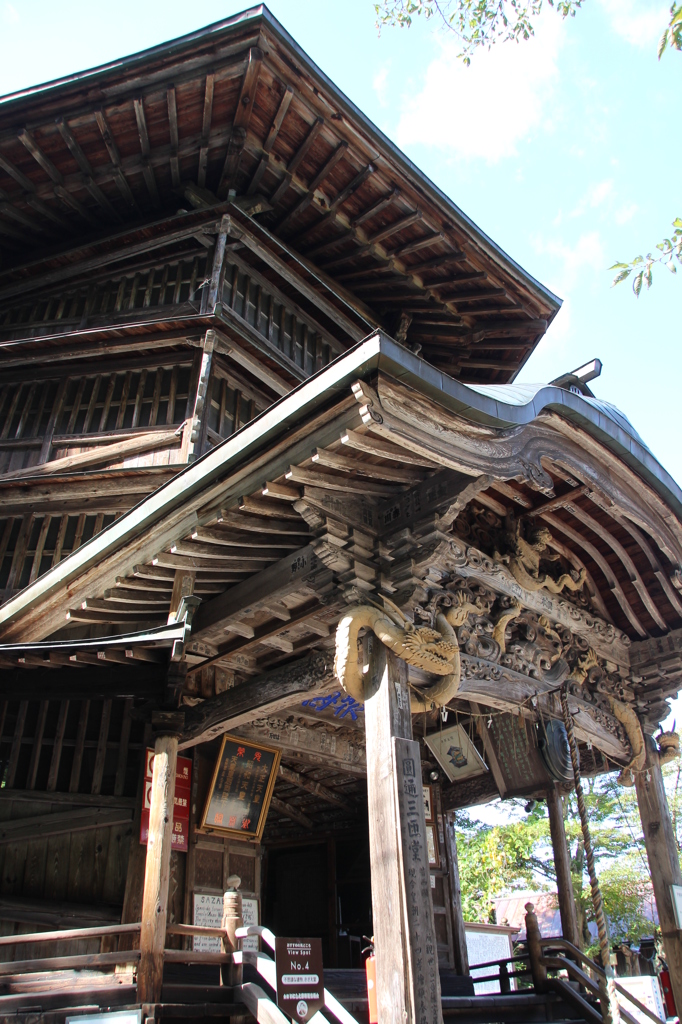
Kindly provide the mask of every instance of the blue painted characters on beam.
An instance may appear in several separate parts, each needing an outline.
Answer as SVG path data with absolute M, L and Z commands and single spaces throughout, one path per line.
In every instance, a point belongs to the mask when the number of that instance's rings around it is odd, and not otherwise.
M 329 708 L 333 708 L 334 717 L 343 719 L 349 716 L 352 721 L 357 721 L 358 715 L 364 713 L 364 705 L 348 695 L 341 695 L 343 691 L 339 690 L 331 694 L 324 696 L 319 696 L 302 702 L 302 706 L 316 712 L 322 712 Z

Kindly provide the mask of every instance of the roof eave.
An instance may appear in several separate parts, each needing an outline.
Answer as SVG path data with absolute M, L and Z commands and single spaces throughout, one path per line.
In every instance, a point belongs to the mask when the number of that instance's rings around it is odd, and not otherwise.
M 229 466 L 246 461 L 325 403 L 333 392 L 344 392 L 355 379 L 382 370 L 466 419 L 496 429 L 506 429 L 530 423 L 548 409 L 582 427 L 651 485 L 682 521 L 682 491 L 641 442 L 582 397 L 550 385 L 542 388 L 524 405 L 512 405 L 481 393 L 441 372 L 381 332 L 375 332 L 324 368 L 238 431 L 174 477 L 0 608 L 0 625 L 13 622 L 55 588 L 68 583 L 156 523 L 224 476 Z

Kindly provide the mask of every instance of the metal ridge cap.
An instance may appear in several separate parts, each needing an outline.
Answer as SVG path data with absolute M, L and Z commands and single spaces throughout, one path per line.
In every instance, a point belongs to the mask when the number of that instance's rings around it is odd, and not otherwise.
M 157 643 L 161 641 L 169 642 L 184 638 L 186 627 L 184 619 L 152 628 L 131 633 L 117 634 L 78 640 L 52 640 L 21 642 L 5 644 L 0 643 L 0 654 L 18 653 L 22 651 L 29 653 L 39 653 L 47 651 L 59 652 L 97 650 L 120 647 L 126 644 L 132 645 Z
M 586 399 L 553 385 L 540 385 L 526 403 L 515 405 L 480 392 L 473 386 L 458 381 L 405 349 L 392 339 L 383 336 L 380 362 L 398 378 L 413 386 L 426 387 L 433 397 L 445 397 L 450 408 L 458 414 L 477 423 L 499 429 L 508 429 L 530 423 L 544 411 L 551 411 L 578 424 L 608 447 L 633 469 L 645 478 L 674 509 L 678 517 L 682 520 L 682 489 L 638 437 L 624 430 L 618 422 Z M 484 385 L 487 391 L 498 387 L 501 391 L 510 385 Z

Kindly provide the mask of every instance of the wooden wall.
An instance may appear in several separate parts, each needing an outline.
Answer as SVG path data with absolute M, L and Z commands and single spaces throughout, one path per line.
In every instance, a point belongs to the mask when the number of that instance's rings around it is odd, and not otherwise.
M 63 927 L 77 927 L 121 920 L 131 846 L 135 844 L 134 818 L 146 741 L 144 724 L 133 717 L 133 700 L 12 701 L 0 704 L 0 933 L 5 934 Z M 98 940 L 68 950 L 97 952 Z M 2 959 L 15 959 L 15 947 L 7 946 L 0 953 Z M 38 945 L 22 955 L 41 955 Z

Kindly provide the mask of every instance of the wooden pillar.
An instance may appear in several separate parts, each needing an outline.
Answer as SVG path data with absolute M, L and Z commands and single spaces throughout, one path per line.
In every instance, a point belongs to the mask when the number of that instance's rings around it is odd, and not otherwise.
M 570 860 L 564 825 L 562 800 L 554 784 L 546 792 L 550 829 L 557 882 L 558 897 L 563 937 L 577 947 L 581 948 L 574 895 L 570 869 Z
M 378 1015 L 379 1024 L 438 1024 L 442 1019 L 438 962 L 430 883 L 419 744 L 412 740 L 410 702 L 406 664 L 391 653 L 374 636 L 366 639 L 369 668 L 367 679 L 369 696 L 365 703 L 370 850 Z
M 646 761 L 643 771 L 635 773 L 635 784 L 638 804 L 666 959 L 670 973 L 674 998 L 679 1013 L 682 1008 L 682 932 L 677 928 L 673 908 L 671 885 L 682 885 L 682 877 L 671 819 L 664 787 L 657 747 L 653 739 L 649 735 L 645 738 L 646 748 Z
M 447 869 L 449 877 L 451 897 L 451 912 L 453 931 L 454 968 L 457 974 L 464 976 L 469 975 L 469 964 L 463 913 L 461 899 L 461 890 L 455 829 L 452 812 L 445 815 L 445 845 Z
M 178 734 L 157 736 L 155 742 L 149 828 L 144 885 L 140 941 L 141 953 L 137 985 L 137 1001 L 143 1003 L 157 1003 L 161 997 L 169 883 L 173 806 L 178 746 Z

